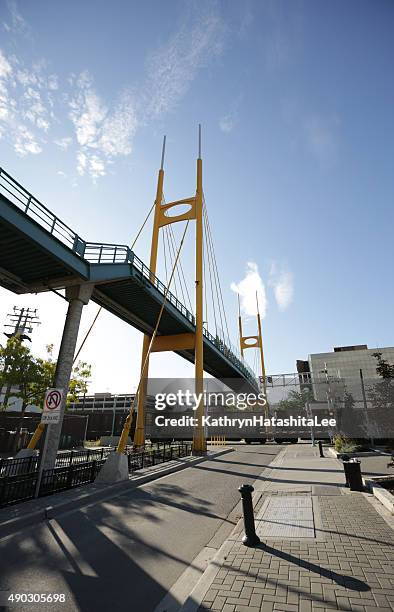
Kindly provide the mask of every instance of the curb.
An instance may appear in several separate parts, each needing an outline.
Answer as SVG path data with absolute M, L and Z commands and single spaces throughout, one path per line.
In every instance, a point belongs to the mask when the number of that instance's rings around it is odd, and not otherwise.
M 52 505 L 49 505 L 20 517 L 9 519 L 0 524 L 0 539 L 9 536 L 23 528 L 32 526 L 44 521 L 52 519 L 66 512 L 76 510 L 88 505 L 102 501 L 122 494 L 139 486 L 160 478 L 193 466 L 205 461 L 214 459 L 220 456 L 234 451 L 233 447 L 213 451 L 210 455 L 192 458 L 193 459 L 183 458 L 179 459 L 176 465 L 169 466 L 162 469 L 143 474 L 129 480 L 109 485 L 101 484 L 95 486 L 100 488 L 88 492 L 84 492 L 69 500 Z M 94 482 L 90 484 L 94 487 Z
M 378 500 L 390 513 L 392 515 L 394 515 L 394 496 L 377 482 L 372 479 L 363 478 L 364 486 L 365 484 L 366 489 L 370 491 Z
M 336 451 L 334 448 L 330 447 L 326 447 L 328 452 L 335 458 L 339 460 L 341 459 L 341 455 L 346 455 L 351 458 L 375 457 L 380 455 L 384 453 L 382 453 L 378 451 L 356 452 L 351 453 L 341 452 Z
M 225 561 L 234 543 L 242 530 L 243 518 L 241 517 L 232 531 L 220 547 L 217 552 L 211 560 L 204 572 L 182 606 L 179 608 L 178 612 L 197 612 L 218 571 Z M 271 470 L 267 474 L 267 480 L 274 469 L 276 465 L 280 465 L 282 461 L 283 457 L 286 453 L 287 447 L 284 447 L 278 454 L 269 465 L 267 469 Z M 256 506 L 264 492 L 264 488 L 259 490 L 255 490 L 253 494 L 253 506 Z M 258 482 L 257 478 L 253 486 Z

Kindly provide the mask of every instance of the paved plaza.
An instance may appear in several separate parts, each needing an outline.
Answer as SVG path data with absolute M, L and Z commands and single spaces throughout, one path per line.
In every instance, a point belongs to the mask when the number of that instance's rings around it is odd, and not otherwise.
M 288 446 L 271 464 L 271 472 L 256 480 L 254 498 L 255 504 L 256 530 L 262 543 L 254 548 L 245 547 L 241 541 L 244 526 L 240 523 L 225 543 L 218 557 L 206 572 L 184 606 L 184 610 L 217 610 L 222 612 L 295 611 L 306 612 L 317 609 L 367 612 L 394 609 L 394 541 L 393 520 L 372 496 L 364 493 L 350 493 L 343 485 L 343 472 L 339 461 L 329 458 L 319 459 L 317 449 L 307 445 Z M 202 595 L 200 606 L 197 598 Z

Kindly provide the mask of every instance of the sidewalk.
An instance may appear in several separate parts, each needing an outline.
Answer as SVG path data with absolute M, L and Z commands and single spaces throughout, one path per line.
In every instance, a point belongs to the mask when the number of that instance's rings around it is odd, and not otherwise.
M 210 449 L 207 455 L 200 457 L 191 455 L 138 470 L 129 475 L 129 480 L 111 484 L 92 483 L 70 489 L 60 492 L 0 508 L 0 539 L 9 535 L 20 529 L 33 525 L 54 517 L 70 510 L 75 510 L 81 507 L 123 494 L 132 488 L 198 464 L 232 451 L 229 446 L 217 449 Z
M 368 612 L 375 610 L 394 610 L 394 521 L 372 496 L 362 493 L 350 493 L 343 485 L 344 479 L 342 466 L 335 458 L 319 458 L 318 449 L 305 444 L 285 447 L 271 465 L 271 472 L 256 480 L 254 499 L 257 532 L 262 542 L 257 548 L 247 548 L 242 544 L 243 526 L 241 521 L 208 567 L 182 608 L 182 612 L 213 610 L 224 612 L 293 611 L 307 612 L 318 609 Z

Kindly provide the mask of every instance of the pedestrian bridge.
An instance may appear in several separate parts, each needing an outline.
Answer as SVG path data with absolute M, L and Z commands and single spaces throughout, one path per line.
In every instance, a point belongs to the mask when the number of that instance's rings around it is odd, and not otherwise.
M 71 229 L 6 172 L 0 168 L 0 285 L 16 294 L 43 292 L 83 283 L 92 283 L 94 287 L 92 300 L 142 332 L 152 334 L 156 324 L 166 291 L 166 287 L 135 254 L 127 245 L 88 242 Z M 258 382 L 254 373 L 244 360 L 218 336 L 214 336 L 204 327 L 204 370 L 216 378 L 233 379 L 227 383 L 234 388 L 239 388 L 241 382 L 254 390 L 258 390 Z M 168 290 L 166 300 L 157 335 L 193 334 L 195 330 L 195 319 L 193 314 Z M 174 351 L 194 364 L 194 348 Z

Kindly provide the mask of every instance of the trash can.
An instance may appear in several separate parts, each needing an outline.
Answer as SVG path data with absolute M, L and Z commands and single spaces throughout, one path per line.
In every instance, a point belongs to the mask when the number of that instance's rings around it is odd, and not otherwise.
M 346 484 L 350 489 L 352 491 L 363 491 L 364 487 L 363 486 L 361 471 L 361 464 L 360 460 L 356 459 L 351 459 L 347 461 L 343 461 L 345 476 L 346 480 Z

